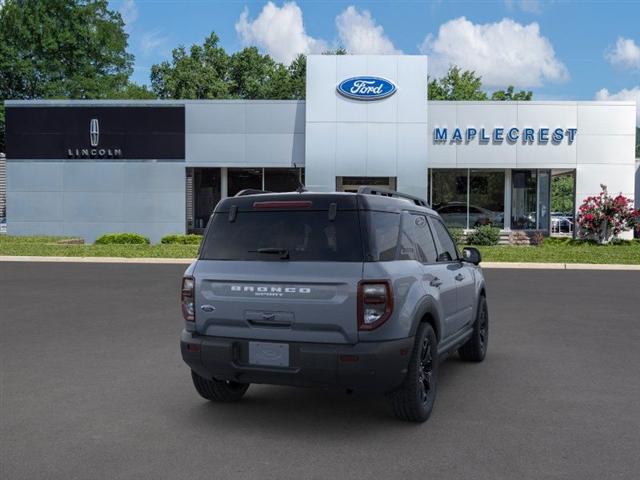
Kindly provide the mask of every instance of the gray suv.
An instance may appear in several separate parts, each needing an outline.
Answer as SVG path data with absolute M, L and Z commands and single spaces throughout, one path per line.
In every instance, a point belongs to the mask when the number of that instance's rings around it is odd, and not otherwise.
M 485 358 L 488 336 L 488 311 L 479 251 L 465 247 L 461 255 L 440 217 L 420 199 L 395 192 L 365 187 L 354 193 L 267 193 L 245 192 L 219 202 L 210 220 L 197 259 L 186 271 L 182 282 L 181 301 L 185 325 L 181 335 L 181 353 L 190 368 L 195 390 L 207 400 L 226 402 L 240 400 L 252 383 L 332 388 L 386 393 L 397 418 L 421 423 L 429 418 L 435 400 L 439 360 L 456 350 L 463 360 L 479 362 Z

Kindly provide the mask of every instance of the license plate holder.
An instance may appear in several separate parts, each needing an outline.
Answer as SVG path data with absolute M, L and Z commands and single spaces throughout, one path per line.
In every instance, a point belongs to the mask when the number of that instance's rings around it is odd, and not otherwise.
M 249 364 L 257 366 L 286 367 L 290 367 L 289 358 L 289 344 L 285 343 L 261 342 L 257 342 L 249 341 Z

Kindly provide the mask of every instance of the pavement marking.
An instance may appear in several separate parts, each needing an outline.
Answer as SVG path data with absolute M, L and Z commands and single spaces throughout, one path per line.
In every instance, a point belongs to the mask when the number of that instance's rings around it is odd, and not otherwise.
M 183 258 L 133 258 L 111 257 L 72 257 L 50 256 L 0 256 L 0 262 L 41 262 L 64 263 L 100 263 L 143 264 L 191 264 L 195 259 Z M 636 264 L 594 264 L 572 263 L 544 263 L 522 262 L 482 262 L 481 266 L 486 269 L 543 269 L 566 270 L 606 270 L 613 271 L 617 270 L 632 271 L 640 271 L 640 265 Z

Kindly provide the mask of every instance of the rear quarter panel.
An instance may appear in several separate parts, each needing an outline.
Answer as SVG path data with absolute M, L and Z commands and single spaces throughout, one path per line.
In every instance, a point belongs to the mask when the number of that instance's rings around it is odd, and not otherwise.
M 411 260 L 401 261 L 379 262 L 364 262 L 363 280 L 387 279 L 391 280 L 394 300 L 392 316 L 386 322 L 376 329 L 371 331 L 360 331 L 358 337 L 360 341 L 382 341 L 399 339 L 411 336 L 418 309 L 424 299 L 426 293 L 422 281 L 422 267 L 419 262 Z

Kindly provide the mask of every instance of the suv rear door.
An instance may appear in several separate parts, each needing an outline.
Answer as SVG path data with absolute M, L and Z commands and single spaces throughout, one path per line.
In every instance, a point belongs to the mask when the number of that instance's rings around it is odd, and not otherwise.
M 357 286 L 362 277 L 363 259 L 361 235 L 357 210 L 345 210 L 329 205 L 327 209 L 318 209 L 313 200 L 254 202 L 252 207 L 226 212 L 215 212 L 210 223 L 195 271 L 196 287 L 196 328 L 199 333 L 212 336 L 264 340 L 347 344 L 357 342 Z M 266 207 L 255 207 L 263 203 Z
M 470 321 L 472 315 L 473 303 L 475 296 L 473 291 L 469 292 L 469 281 L 473 287 L 473 273 L 460 261 L 458 252 L 454 242 L 444 224 L 439 218 L 433 217 L 429 217 L 429 222 L 436 241 L 436 245 L 438 253 L 437 263 L 446 267 L 449 277 L 455 286 L 456 296 L 456 304 L 455 313 L 449 318 L 446 330 L 447 335 L 456 333 L 466 326 Z

